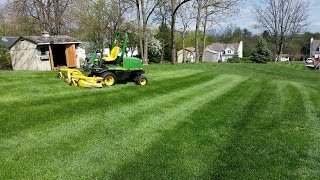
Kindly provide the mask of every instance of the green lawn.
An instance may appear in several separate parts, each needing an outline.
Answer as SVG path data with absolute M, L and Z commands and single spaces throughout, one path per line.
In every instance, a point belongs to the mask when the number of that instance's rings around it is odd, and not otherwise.
M 318 179 L 320 175 L 320 71 L 307 69 L 299 64 L 272 63 L 266 64 L 218 64 L 150 65 L 146 67 L 149 85 L 145 86 L 137 86 L 132 83 L 118 85 L 101 89 L 89 89 L 72 87 L 55 77 L 57 72 L 0 71 L 0 179 L 182 179 Z

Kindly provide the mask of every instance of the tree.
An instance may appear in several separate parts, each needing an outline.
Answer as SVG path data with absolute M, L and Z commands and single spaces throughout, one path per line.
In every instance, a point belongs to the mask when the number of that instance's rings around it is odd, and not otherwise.
M 266 40 L 260 39 L 257 43 L 254 49 L 251 54 L 250 59 L 252 62 L 259 63 L 265 63 L 270 60 L 271 56 L 271 54 L 269 50 L 267 49 L 267 45 L 265 41 Z
M 232 9 L 233 8 L 234 8 L 236 4 L 237 4 L 242 0 L 197 0 L 195 4 L 196 9 L 197 13 L 196 18 L 195 39 L 196 62 L 199 62 L 200 58 L 200 45 L 199 47 L 200 39 L 200 26 L 202 22 L 203 28 L 203 49 L 206 45 L 207 31 L 206 31 L 208 26 L 208 22 L 213 23 L 217 23 L 221 21 L 223 18 L 221 17 L 227 15 L 231 15 L 230 13 Z
M 32 23 L 32 26 L 38 30 L 45 30 L 52 34 L 58 35 L 65 31 L 66 23 L 65 18 L 70 6 L 73 5 L 73 1 L 67 0 L 9 0 L 8 3 L 13 16 L 21 18 L 29 23 Z
M 170 36 L 168 34 L 171 32 L 167 25 L 166 25 L 164 21 L 159 25 L 158 31 L 156 35 L 154 36 L 160 41 L 161 47 L 161 53 L 160 62 L 161 64 L 164 60 L 165 58 L 168 62 L 171 58 L 171 52 L 170 41 L 171 43 Z
M 8 50 L 6 46 L 0 42 L 0 70 L 7 70 L 12 69 L 11 58 Z
M 192 15 L 191 11 L 188 10 L 192 8 L 189 6 L 185 6 L 187 5 L 186 3 L 183 7 L 182 5 L 181 8 L 179 12 L 178 11 L 178 16 L 181 21 L 182 25 L 182 29 L 181 33 L 182 37 L 182 42 L 183 58 L 183 62 L 186 62 L 185 51 L 186 46 L 185 45 L 185 41 L 188 29 L 190 25 L 190 23 L 192 19 Z
M 120 0 L 108 0 L 86 1 L 77 1 L 77 7 L 73 13 L 78 15 L 78 25 L 76 33 L 74 33 L 76 37 L 81 37 L 81 39 L 93 42 L 90 48 L 97 49 L 103 49 L 109 46 L 111 49 L 111 44 L 113 41 L 114 35 L 118 32 L 128 32 L 128 34 L 134 37 L 136 33 L 136 25 L 134 25 L 132 21 L 126 21 L 126 15 L 130 13 L 130 4 L 125 3 Z M 134 41 L 132 39 L 130 42 Z
M 285 43 L 294 35 L 302 31 L 307 25 L 308 14 L 310 1 L 308 0 L 262 0 L 262 3 L 255 5 L 255 10 L 256 18 L 258 25 L 257 27 L 268 31 L 271 36 L 276 48 L 277 59 L 280 59 L 283 49 Z
M 148 46 L 149 36 L 148 38 L 149 33 L 147 32 L 148 26 L 148 22 L 152 14 L 162 1 L 160 0 L 134 0 L 137 10 L 137 16 L 138 28 L 140 40 L 140 46 L 141 56 L 144 64 L 148 64 Z
M 171 44 L 172 50 L 171 55 L 172 63 L 175 64 L 176 64 L 176 57 L 177 53 L 176 49 L 175 34 L 175 28 L 176 18 L 176 14 L 179 8 L 185 3 L 190 1 L 192 0 L 182 0 L 178 2 L 176 1 L 178 0 L 171 0 Z
M 107 22 L 109 18 L 106 7 L 107 7 L 106 1 L 104 0 L 99 0 L 95 2 L 92 1 L 82 2 L 79 4 L 79 8 L 76 13 L 79 15 L 79 28 L 81 31 L 79 32 L 83 34 L 85 40 L 93 42 L 92 49 L 103 49 L 104 47 L 104 39 L 105 39 L 108 28 L 108 26 Z

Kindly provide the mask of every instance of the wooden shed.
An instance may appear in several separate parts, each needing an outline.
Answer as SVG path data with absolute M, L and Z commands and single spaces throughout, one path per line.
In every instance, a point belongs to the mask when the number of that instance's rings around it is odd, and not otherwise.
M 80 60 L 81 59 L 77 58 L 76 50 L 81 42 L 74 38 L 67 36 L 50 36 L 47 32 L 43 32 L 42 36 L 27 36 L 19 37 L 9 48 L 12 59 L 13 70 L 52 70 L 60 66 L 75 67 L 80 68 Z

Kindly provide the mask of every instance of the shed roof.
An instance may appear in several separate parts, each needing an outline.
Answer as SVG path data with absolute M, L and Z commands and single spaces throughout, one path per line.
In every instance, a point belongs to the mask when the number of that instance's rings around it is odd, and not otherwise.
M 81 44 L 81 42 L 75 38 L 74 38 L 67 36 L 47 36 L 49 37 L 43 36 L 20 36 L 10 47 L 10 48 L 15 45 L 18 41 L 22 40 L 26 40 L 31 42 L 37 45 L 55 44 Z

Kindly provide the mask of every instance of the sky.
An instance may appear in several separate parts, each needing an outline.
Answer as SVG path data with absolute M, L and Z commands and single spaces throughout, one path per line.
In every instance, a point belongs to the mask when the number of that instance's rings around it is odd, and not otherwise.
M 254 29 L 252 25 L 255 23 L 254 14 L 250 11 L 252 10 L 252 6 L 250 2 L 250 0 L 246 0 L 244 1 L 248 3 L 244 3 L 243 7 L 241 7 L 241 9 L 240 13 L 236 15 L 236 17 L 229 19 L 229 23 L 233 24 L 243 29 L 243 28 L 247 28 L 248 29 L 255 34 L 259 33 L 262 31 L 260 30 Z M 320 32 L 320 4 L 319 0 L 310 0 L 311 2 L 310 6 L 309 19 L 309 26 L 307 27 L 307 31 L 315 33 L 316 32 Z M 2 4 L 7 1 L 5 0 L 0 0 L 0 4 Z
M 248 29 L 252 32 L 256 34 L 261 32 L 261 30 L 255 29 L 253 28 L 253 24 L 255 24 L 255 17 L 253 13 L 251 12 L 253 8 L 252 7 L 251 3 L 247 2 L 248 3 L 243 4 L 241 8 L 240 13 L 236 15 L 236 17 L 229 22 L 238 26 L 243 29 L 243 28 L 247 28 Z M 306 31 L 315 33 L 316 32 L 320 32 L 320 1 L 318 0 L 310 0 L 310 7 L 309 17 L 308 21 L 309 25 L 306 30 Z

